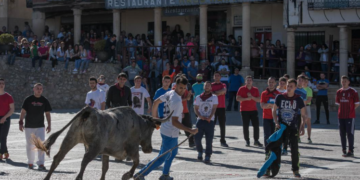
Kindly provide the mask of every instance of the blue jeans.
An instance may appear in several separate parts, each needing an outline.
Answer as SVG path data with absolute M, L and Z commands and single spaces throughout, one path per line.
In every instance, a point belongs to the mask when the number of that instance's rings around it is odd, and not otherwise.
M 10 54 L 8 57 L 8 61 L 7 61 L 9 65 L 14 65 L 16 54 Z
M 236 111 L 240 109 L 238 109 L 239 105 L 238 107 L 239 102 L 237 100 L 236 102 L 237 91 L 228 91 L 229 96 L 229 100 L 227 108 L 227 110 L 231 111 L 231 107 L 232 109 L 231 105 L 232 106 L 234 102 L 234 110 L 236 110 Z
M 327 71 L 328 64 L 321 64 L 321 66 L 322 72 L 327 73 L 328 69 Z
M 32 67 L 35 68 L 36 60 L 39 60 L 39 67 L 43 66 L 42 65 L 42 58 L 38 57 L 40 56 L 36 56 L 32 58 Z
M 90 60 L 84 59 L 83 61 L 82 59 L 80 70 L 82 71 L 87 70 L 90 62 Z
M 149 165 L 157 158 L 155 158 L 151 161 L 142 169 L 137 173 L 140 174 L 144 172 L 143 176 L 144 175 L 145 177 L 147 175 L 153 170 L 157 168 L 165 162 L 163 169 L 163 174 L 168 175 L 170 170 L 171 164 L 176 155 L 178 151 L 178 148 L 176 148 L 171 152 L 170 152 L 166 155 L 160 158 L 145 172 L 144 171 L 149 167 Z M 157 157 L 161 155 L 165 152 L 178 145 L 178 138 L 172 138 L 161 134 L 162 140 L 162 145 L 159 153 Z
M 214 136 L 214 125 L 215 127 L 214 121 L 210 121 L 210 123 L 204 120 L 198 120 L 196 124 L 197 129 L 198 127 L 198 132 L 195 136 L 195 142 L 197 150 L 199 153 L 203 153 L 203 149 L 202 144 L 201 142 L 204 134 L 205 134 L 206 145 L 206 149 L 205 152 L 206 157 L 210 157 L 212 153 L 212 144 Z
M 68 67 L 68 65 L 70 58 L 66 58 L 65 65 L 65 69 L 69 68 Z
M 274 119 L 263 119 L 263 123 L 264 135 L 264 143 L 265 147 L 266 147 L 268 143 L 267 144 L 267 140 L 275 131 L 275 124 L 273 120 Z M 266 151 L 265 149 L 266 153 L 268 153 L 267 149 Z
M 76 61 L 75 59 L 75 69 L 79 70 L 81 65 L 82 61 L 81 59 L 77 59 Z
M 57 60 L 60 61 L 64 61 L 65 60 L 64 57 L 58 57 Z

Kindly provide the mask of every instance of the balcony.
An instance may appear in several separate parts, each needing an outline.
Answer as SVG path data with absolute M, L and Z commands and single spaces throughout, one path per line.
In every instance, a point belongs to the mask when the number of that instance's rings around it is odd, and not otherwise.
M 355 9 L 360 8 L 360 0 L 307 0 L 308 2 L 308 9 Z

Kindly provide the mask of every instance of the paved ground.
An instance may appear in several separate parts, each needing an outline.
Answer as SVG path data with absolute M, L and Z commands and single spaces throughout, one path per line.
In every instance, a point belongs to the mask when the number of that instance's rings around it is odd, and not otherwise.
M 219 138 L 220 131 L 217 125 L 215 133 L 216 138 L 213 144 L 213 148 L 214 152 L 211 164 L 205 164 L 196 160 L 197 152 L 193 149 L 188 148 L 187 143 L 180 147 L 179 153 L 173 163 L 171 170 L 171 176 L 178 180 L 197 179 L 232 179 L 236 180 L 243 179 L 256 179 L 256 174 L 258 170 L 262 165 L 264 161 L 264 149 L 253 147 L 245 147 L 242 131 L 242 124 L 239 112 L 232 111 L 227 113 L 227 141 L 230 147 L 226 148 L 220 147 Z M 304 179 L 360 179 L 360 157 L 346 158 L 341 157 L 341 150 L 339 134 L 337 128 L 337 124 L 336 113 L 331 113 L 331 125 L 324 124 L 313 126 L 313 144 L 302 143 L 299 145 L 301 155 L 300 159 L 301 173 Z M 19 113 L 14 114 L 8 139 L 9 150 L 11 159 L 6 161 L 0 162 L 0 179 L 19 179 L 26 180 L 41 179 L 45 177 L 46 173 L 35 170 L 27 170 L 27 159 L 26 155 L 24 133 L 20 132 L 17 125 Z M 52 179 L 75 179 L 79 170 L 84 151 L 83 145 L 79 144 L 69 152 L 53 174 Z M 59 110 L 52 114 L 53 121 L 52 126 L 54 132 L 64 126 L 73 116 L 76 110 Z M 115 163 L 111 157 L 110 167 L 106 177 L 108 179 L 120 179 L 123 174 L 129 170 L 131 166 L 131 162 L 121 163 Z M 155 131 L 153 138 L 153 143 L 154 151 L 150 154 L 146 154 L 140 153 L 141 168 L 157 155 L 161 140 L 159 131 Z M 88 166 L 85 172 L 84 179 L 86 180 L 99 179 L 101 174 L 101 162 L 98 160 L 94 160 Z M 290 155 L 283 158 L 281 170 L 276 179 L 292 179 Z M 52 148 L 52 157 L 56 154 L 66 133 L 63 133 Z M 152 172 L 146 179 L 157 179 L 161 174 L 161 168 Z M 52 159 L 46 158 L 45 166 L 50 167 Z M 355 138 L 355 147 L 360 144 L 360 137 Z M 184 132 L 179 139 L 181 141 L 185 139 Z M 262 127 L 260 132 L 262 137 L 263 132 Z M 304 143 L 307 137 L 302 137 Z M 355 129 L 359 129 L 358 125 Z M 263 142 L 263 138 L 259 139 Z M 356 147 L 355 152 L 358 152 Z

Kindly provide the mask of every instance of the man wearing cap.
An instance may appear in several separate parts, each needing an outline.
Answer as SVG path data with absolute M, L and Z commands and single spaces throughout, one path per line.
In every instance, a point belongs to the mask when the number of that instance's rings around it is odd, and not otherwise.
M 131 66 L 129 66 L 123 69 L 123 72 L 126 72 L 128 75 L 129 83 L 132 85 L 130 86 L 134 86 L 134 80 L 135 76 L 140 75 L 142 71 L 141 70 L 140 68 L 136 66 L 136 63 L 133 59 L 131 62 Z
M 194 98 L 195 96 L 194 100 L 195 102 L 195 98 L 199 95 L 204 92 L 204 87 L 203 78 L 202 74 L 197 74 L 196 79 L 197 82 L 192 85 L 192 86 L 194 93 Z

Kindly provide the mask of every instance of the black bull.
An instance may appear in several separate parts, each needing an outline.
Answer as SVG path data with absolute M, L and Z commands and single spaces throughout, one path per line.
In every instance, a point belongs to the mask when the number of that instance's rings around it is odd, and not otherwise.
M 109 166 L 109 156 L 112 156 L 118 159 L 123 159 L 128 156 L 133 160 L 133 165 L 129 172 L 125 173 L 122 177 L 122 179 L 130 179 L 133 175 L 136 168 L 139 164 L 139 145 L 141 145 L 143 153 L 151 153 L 152 151 L 151 139 L 156 123 L 161 123 L 169 120 L 171 114 L 165 119 L 159 119 L 144 115 L 142 116 L 137 115 L 130 107 L 119 107 L 101 111 L 88 107 L 86 107 L 79 111 L 71 121 L 60 130 L 52 134 L 46 141 L 42 142 L 39 138 L 33 137 L 33 141 L 36 147 L 40 150 L 45 151 L 47 155 L 50 155 L 50 149 L 60 134 L 69 126 L 71 126 L 64 139 L 58 152 L 55 156 L 49 171 L 45 179 L 48 180 L 55 169 L 70 150 L 79 143 L 83 143 L 86 147 L 86 151 L 82 161 L 80 171 L 76 179 L 81 180 L 86 167 L 89 162 L 96 158 L 98 154 L 102 154 L 102 171 L 101 180 L 105 180 L 105 175 Z

